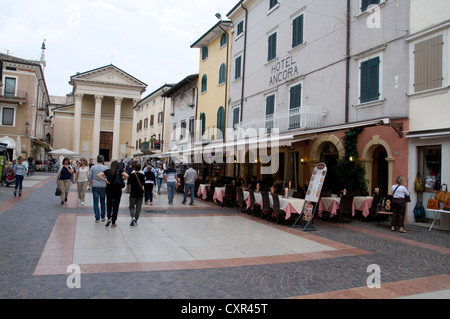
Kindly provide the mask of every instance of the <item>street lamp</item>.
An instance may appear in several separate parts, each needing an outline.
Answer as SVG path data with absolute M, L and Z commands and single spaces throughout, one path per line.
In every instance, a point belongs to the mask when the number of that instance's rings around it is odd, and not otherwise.
M 28 121 L 26 121 L 25 125 L 26 131 L 27 136 L 28 134 L 28 130 L 30 125 Z

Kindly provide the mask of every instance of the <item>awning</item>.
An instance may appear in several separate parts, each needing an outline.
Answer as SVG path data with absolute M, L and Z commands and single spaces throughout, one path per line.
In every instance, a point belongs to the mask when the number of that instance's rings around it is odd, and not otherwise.
M 445 128 L 443 129 L 427 130 L 415 131 L 411 131 L 407 132 L 406 138 L 416 138 L 424 140 L 425 139 L 432 139 L 449 137 L 450 135 L 450 128 Z
M 40 140 L 36 138 L 32 138 L 31 141 L 36 144 L 42 147 L 47 150 L 52 150 L 52 149 L 51 145 L 47 143 L 44 141 Z

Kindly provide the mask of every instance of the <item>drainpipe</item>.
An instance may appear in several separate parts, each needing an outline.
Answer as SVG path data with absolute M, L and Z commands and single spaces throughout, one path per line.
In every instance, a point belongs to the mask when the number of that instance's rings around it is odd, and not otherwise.
M 225 83 L 224 110 L 225 111 L 224 118 L 225 124 L 224 129 L 226 129 L 227 122 L 227 117 L 228 111 L 227 113 L 228 108 L 227 101 L 228 93 L 227 95 L 228 87 L 228 78 L 229 58 L 229 49 L 230 41 L 228 32 L 224 30 L 220 24 L 219 22 L 219 27 L 226 35 L 227 39 L 226 58 Z M 222 132 L 223 138 L 223 142 L 225 142 L 226 141 L 225 132 Z
M 350 95 L 349 89 L 350 85 L 349 81 L 350 65 L 350 18 L 350 11 L 351 7 L 350 4 L 350 0 L 347 0 L 347 23 L 346 27 L 347 31 L 346 38 L 346 77 L 345 86 L 346 84 L 345 93 L 345 123 L 347 124 L 349 121 L 349 93 Z
M 240 121 L 241 123 L 243 119 L 243 112 L 244 96 L 245 80 L 246 58 L 247 44 L 248 16 L 248 10 L 244 7 L 243 2 L 245 1 L 241 1 L 241 7 L 244 9 L 245 13 L 245 19 L 244 40 L 244 49 L 242 71 L 242 83 L 241 100 Z

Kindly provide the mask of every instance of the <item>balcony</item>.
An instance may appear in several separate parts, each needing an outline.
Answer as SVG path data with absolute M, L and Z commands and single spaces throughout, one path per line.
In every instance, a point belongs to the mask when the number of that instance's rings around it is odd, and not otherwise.
M 0 92 L 0 101 L 3 102 L 11 102 L 21 104 L 27 101 L 27 91 L 19 90 L 16 92 Z
M 140 151 L 146 155 L 149 155 L 161 150 L 161 146 L 163 142 L 164 141 L 156 141 L 156 140 L 153 142 L 148 142 L 150 141 L 144 142 L 142 142 L 139 149 L 140 149 Z
M 234 128 L 246 130 L 246 129 L 251 128 L 257 129 L 264 128 L 266 129 L 266 133 L 270 133 L 273 128 L 278 128 L 280 133 L 298 129 L 305 129 L 318 128 L 323 126 L 323 121 L 327 113 L 326 108 L 318 107 L 303 106 L 298 108 L 278 112 L 261 117 L 254 118 L 250 120 L 235 124 Z

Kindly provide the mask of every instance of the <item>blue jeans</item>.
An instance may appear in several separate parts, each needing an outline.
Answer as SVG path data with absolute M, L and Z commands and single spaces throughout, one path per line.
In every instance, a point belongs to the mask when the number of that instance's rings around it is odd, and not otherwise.
M 20 193 L 22 192 L 22 188 L 24 177 L 23 175 L 17 175 L 16 173 L 15 180 L 16 178 L 15 183 L 15 191 L 16 193 L 18 189 Z
M 188 194 L 190 190 L 190 194 L 191 200 L 190 204 L 192 204 L 194 203 L 194 199 L 195 193 L 194 195 L 195 189 L 195 184 L 185 184 L 185 189 L 183 203 L 186 203 Z
M 106 188 L 104 187 L 92 187 L 93 199 L 93 205 L 95 217 L 96 220 L 100 220 L 100 215 L 103 220 L 105 218 L 106 210 L 105 197 L 106 199 Z M 100 200 L 100 205 L 101 211 L 99 211 L 98 201 Z
M 163 180 L 163 178 L 157 178 L 158 192 L 159 194 Z
M 170 205 L 171 203 L 172 205 L 175 192 L 176 183 L 174 182 L 166 182 L 168 194 L 168 199 Z

